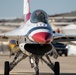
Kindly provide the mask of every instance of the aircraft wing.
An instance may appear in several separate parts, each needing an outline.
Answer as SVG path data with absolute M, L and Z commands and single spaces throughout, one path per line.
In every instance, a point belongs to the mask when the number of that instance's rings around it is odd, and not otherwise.
M 6 39 L 10 38 L 13 39 L 17 39 L 21 37 L 23 37 L 27 34 L 23 33 L 26 32 L 20 27 L 16 29 L 5 33 L 0 33 L 0 41 L 2 39 Z
M 53 35 L 54 39 L 53 42 L 65 42 L 76 41 L 76 33 L 75 35 L 73 34 L 69 35 L 71 34 L 64 34 L 54 33 Z

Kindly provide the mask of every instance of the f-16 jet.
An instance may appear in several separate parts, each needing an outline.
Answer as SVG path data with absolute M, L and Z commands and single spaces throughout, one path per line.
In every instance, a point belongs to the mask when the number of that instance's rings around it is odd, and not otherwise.
M 53 53 L 53 57 L 56 59 L 58 58 L 58 54 L 53 44 L 52 43 L 64 42 L 71 41 L 76 41 L 76 35 L 69 35 L 57 33 L 54 31 L 53 30 L 51 26 L 48 22 L 48 17 L 47 13 L 43 10 L 40 9 L 36 10 L 32 13 L 30 13 L 30 5 L 29 1 L 31 0 L 24 0 L 24 21 L 25 21 L 24 25 L 22 25 L 18 28 L 9 32 L 3 33 L 0 34 L 0 38 L 8 38 L 8 40 L 11 39 L 11 40 L 15 39 L 17 42 L 15 43 L 17 43 L 16 47 L 18 50 L 17 49 L 16 54 L 12 62 L 6 61 L 5 60 L 4 71 L 4 75 L 9 75 L 11 70 L 21 61 L 24 59 L 27 59 L 25 58 L 29 57 L 29 61 L 31 65 L 32 66 L 30 67 L 35 69 L 35 74 L 38 75 L 39 75 L 39 61 L 41 60 L 45 63 L 46 63 L 49 68 L 53 71 L 55 75 L 60 75 L 60 66 L 59 62 L 57 62 L 53 63 L 50 59 L 49 53 L 50 55 L 51 51 Z

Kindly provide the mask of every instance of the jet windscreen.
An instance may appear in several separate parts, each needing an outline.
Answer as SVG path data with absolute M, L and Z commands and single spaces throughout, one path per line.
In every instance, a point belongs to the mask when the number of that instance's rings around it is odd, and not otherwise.
M 34 11 L 31 15 L 31 22 L 34 23 L 42 22 L 47 23 L 48 17 L 48 16 L 45 11 L 41 10 L 38 10 Z

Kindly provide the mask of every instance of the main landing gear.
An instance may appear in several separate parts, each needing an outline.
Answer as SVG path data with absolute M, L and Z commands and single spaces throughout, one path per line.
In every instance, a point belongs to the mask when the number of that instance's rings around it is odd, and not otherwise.
M 4 75 L 9 75 L 10 69 L 9 62 L 7 60 L 5 63 L 4 71 Z
M 35 75 L 39 75 L 39 59 L 41 59 L 42 62 L 44 62 L 54 72 L 54 75 L 60 75 L 60 65 L 59 62 L 55 62 L 55 63 L 53 63 L 51 62 L 50 57 L 49 55 L 45 55 L 46 58 L 44 58 L 42 56 L 37 56 L 37 55 L 35 56 L 34 54 L 33 56 L 30 56 L 30 64 L 31 64 L 31 67 L 35 69 Z M 10 72 L 21 60 L 25 59 L 27 57 L 27 55 L 23 54 L 21 56 L 19 52 L 15 57 L 14 60 L 10 63 L 8 61 L 5 62 L 5 67 L 4 67 L 4 75 L 9 75 Z M 21 57 L 18 58 L 19 54 Z M 18 58 L 18 59 L 17 58 Z M 16 60 L 17 59 L 17 60 Z
M 10 64 L 9 61 L 5 61 L 5 64 L 4 64 L 4 75 L 9 75 L 11 70 L 21 61 L 24 59 L 28 56 L 24 54 L 19 51 L 14 58 L 14 60 Z M 19 57 L 19 58 L 18 57 Z M 18 59 L 17 58 L 18 58 Z
M 55 62 L 54 69 L 54 74 L 56 75 L 60 75 L 60 69 L 59 62 Z
M 52 63 L 48 55 L 46 57 L 48 61 L 47 62 L 44 58 L 40 58 L 44 61 L 45 65 L 46 63 L 47 65 L 54 73 L 54 75 L 60 75 L 60 66 L 59 62 Z

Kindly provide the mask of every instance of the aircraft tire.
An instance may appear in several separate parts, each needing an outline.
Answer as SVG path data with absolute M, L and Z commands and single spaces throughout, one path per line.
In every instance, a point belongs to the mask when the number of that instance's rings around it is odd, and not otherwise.
M 54 70 L 54 74 L 56 75 L 60 75 L 60 67 L 59 62 L 55 62 Z
M 36 75 L 39 75 L 39 69 L 36 69 Z
M 9 66 L 9 62 L 7 61 L 5 61 L 4 68 L 4 75 L 9 75 L 10 67 Z

